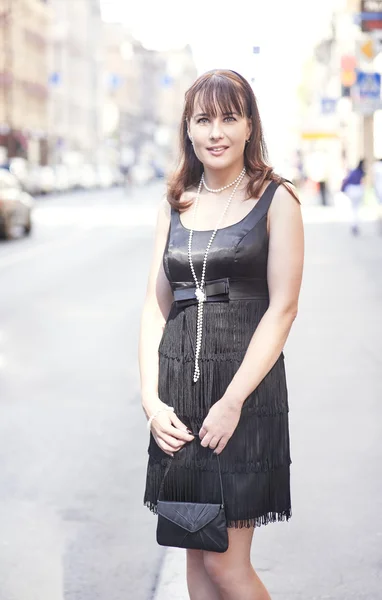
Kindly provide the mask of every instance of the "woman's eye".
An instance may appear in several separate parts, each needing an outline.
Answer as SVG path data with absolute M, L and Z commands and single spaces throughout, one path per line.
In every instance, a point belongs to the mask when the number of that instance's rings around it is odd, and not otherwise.
M 197 121 L 198 125 L 200 123 L 206 123 L 208 122 L 208 118 L 206 117 L 201 117 L 203 118 L 199 118 Z M 229 122 L 236 121 L 235 117 L 233 117 L 232 115 L 224 118 L 224 121 L 227 122 L 227 121 Z

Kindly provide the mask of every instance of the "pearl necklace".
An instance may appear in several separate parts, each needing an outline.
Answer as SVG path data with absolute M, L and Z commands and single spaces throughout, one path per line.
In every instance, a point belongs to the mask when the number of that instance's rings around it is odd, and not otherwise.
M 245 174 L 245 168 L 243 168 L 243 169 L 238 177 L 232 182 L 218 189 L 212 189 L 207 186 L 205 182 L 204 176 L 204 172 L 202 175 L 202 180 L 201 180 L 203 185 L 208 192 L 214 193 L 218 193 L 225 190 L 234 185 L 240 180 L 242 179 Z
M 192 241 L 197 210 L 202 186 L 204 179 L 203 174 L 200 181 L 194 205 L 192 228 L 190 229 L 188 245 L 188 258 L 196 289 L 195 294 L 198 302 L 197 309 L 197 333 L 196 337 L 195 366 L 193 380 L 196 384 L 200 376 L 199 359 L 202 339 L 203 309 L 206 298 L 204 290 L 206 269 L 207 259 L 210 248 L 219 228 L 220 224 L 224 218 L 235 194 L 246 173 L 244 167 L 238 178 L 235 180 L 236 184 L 226 204 L 223 212 L 209 240 L 204 256 L 202 270 L 202 274 L 200 282 L 197 279 L 192 259 Z

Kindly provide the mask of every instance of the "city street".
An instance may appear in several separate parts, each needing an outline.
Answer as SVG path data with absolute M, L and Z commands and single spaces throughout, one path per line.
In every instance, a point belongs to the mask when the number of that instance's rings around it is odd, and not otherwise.
M 301 0 L 235 3 L 238 27 L 219 1 L 194 1 L 186 19 L 172 0 L 131 2 L 120 0 L 0 0 L 0 600 L 188 600 L 185 551 L 156 544 L 157 519 L 143 504 L 150 437 L 141 400 L 138 350 L 140 324 L 153 248 L 158 208 L 165 195 L 167 176 L 174 195 L 200 178 L 200 201 L 227 201 L 226 210 L 246 197 L 240 183 L 244 177 L 269 178 L 268 156 L 275 172 L 296 185 L 301 199 L 306 241 L 305 267 L 298 314 L 284 349 L 290 411 L 292 520 L 257 528 L 251 549 L 253 564 L 274 600 L 382 600 L 382 0 L 323 0 L 312 5 Z M 248 459 L 254 469 L 285 464 L 280 442 L 257 435 L 255 456 Z M 296 228 L 291 272 L 301 265 L 301 229 Z M 279 490 L 271 484 L 262 503 L 282 510 Z M 229 43 L 211 42 L 211 29 L 225 33 L 231 19 Z M 213 206 L 209 204 L 204 215 L 207 228 Z M 216 343 L 209 362 L 221 354 Z M 205 280 L 213 279 L 209 260 Z M 235 328 L 234 339 L 240 345 L 240 331 Z M 254 232 L 253 249 L 260 245 Z
M 155 541 L 156 520 L 142 504 L 148 436 L 140 403 L 137 352 L 139 321 L 152 245 L 156 208 L 164 188 L 155 184 L 127 193 L 120 189 L 38 198 L 31 237 L 0 243 L 0 466 L 0 600 L 152 600 L 186 600 L 183 551 L 159 549 Z M 306 226 L 306 262 L 299 314 L 285 350 L 291 413 L 293 519 L 288 523 L 272 524 L 256 531 L 253 546 L 253 563 L 275 600 L 380 600 L 382 567 L 382 442 L 382 275 L 382 238 L 366 211 L 359 238 L 350 237 L 347 211 L 308 205 L 304 210 Z

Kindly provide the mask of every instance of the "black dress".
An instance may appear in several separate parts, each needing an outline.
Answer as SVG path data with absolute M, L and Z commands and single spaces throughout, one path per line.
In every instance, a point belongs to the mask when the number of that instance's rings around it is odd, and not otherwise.
M 178 211 L 172 209 L 170 229 L 163 259 L 165 272 L 173 290 L 175 299 L 172 305 L 159 347 L 159 398 L 174 409 L 177 415 L 194 433 L 198 432 L 211 406 L 222 397 L 243 359 L 253 334 L 269 304 L 267 280 L 268 240 L 267 227 L 267 212 L 278 184 L 271 182 L 253 209 L 239 223 L 219 229 L 208 254 L 206 276 L 208 301 L 204 303 L 203 336 L 199 362 L 200 379 L 193 383 L 197 312 L 193 281 L 187 255 L 189 230 L 182 225 Z M 220 455 L 227 521 L 230 527 L 254 526 L 291 518 L 290 487 L 290 463 L 287 390 L 283 352 L 275 364 L 243 405 L 239 423 L 233 435 Z M 198 438 L 184 446 L 172 459 L 162 451 L 150 434 L 149 455 L 144 503 L 155 513 L 159 489 L 167 463 L 173 462 L 165 481 L 161 498 L 168 500 L 198 502 L 220 502 L 216 457 L 210 449 L 201 446 Z M 195 231 L 193 238 L 193 260 L 198 280 L 201 275 L 202 260 L 212 231 Z

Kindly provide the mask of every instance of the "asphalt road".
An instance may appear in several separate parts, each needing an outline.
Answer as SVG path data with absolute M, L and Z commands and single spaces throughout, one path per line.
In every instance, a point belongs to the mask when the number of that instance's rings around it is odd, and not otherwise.
M 148 436 L 139 398 L 137 351 L 139 320 L 151 250 L 154 204 L 160 200 L 161 186 L 153 187 L 127 195 L 118 189 L 38 199 L 34 217 L 34 229 L 30 239 L 18 239 L 0 244 L 0 594 L 0 600 L 147 600 L 151 598 L 162 553 L 154 542 L 155 519 L 142 504 Z

